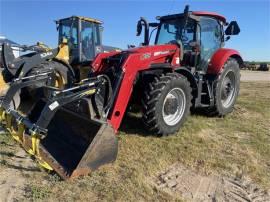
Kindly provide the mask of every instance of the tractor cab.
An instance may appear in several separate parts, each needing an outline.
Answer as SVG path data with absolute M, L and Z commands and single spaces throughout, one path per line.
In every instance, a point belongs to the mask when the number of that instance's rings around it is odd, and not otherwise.
M 190 12 L 188 6 L 185 7 L 184 13 L 164 16 L 155 18 L 160 21 L 157 23 L 147 23 L 143 18 L 138 22 L 137 29 L 139 35 L 144 25 L 145 29 L 145 33 L 149 33 L 149 27 L 152 27 L 157 30 L 155 41 L 155 45 L 168 44 L 176 44 L 180 49 L 180 60 L 182 66 L 190 67 L 194 67 L 198 70 L 206 71 L 211 58 L 216 51 L 224 46 L 224 42 L 229 39 L 229 35 L 237 35 L 240 31 L 236 21 L 232 21 L 229 25 L 226 21 L 225 17 L 215 13 L 209 12 Z M 148 45 L 150 40 L 146 35 L 144 45 Z M 224 26 L 228 26 L 226 30 L 224 32 Z M 226 38 L 224 34 L 228 35 Z
M 61 19 L 56 21 L 57 27 L 58 32 L 59 30 L 59 44 L 66 40 L 69 48 L 69 64 L 76 64 L 87 63 L 93 60 L 96 54 L 102 52 L 102 45 L 101 36 L 103 27 L 101 26 L 102 22 L 98 20 L 91 18 L 72 16 L 72 17 Z

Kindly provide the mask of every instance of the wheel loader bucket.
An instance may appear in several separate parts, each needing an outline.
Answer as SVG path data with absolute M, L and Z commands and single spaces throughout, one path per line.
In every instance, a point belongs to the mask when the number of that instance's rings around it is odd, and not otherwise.
M 10 106 L 10 101 L 19 89 L 36 82 L 46 83 L 46 75 L 42 74 L 34 81 L 30 80 L 20 83 L 11 85 L 5 97 L 0 103 L 0 114 L 1 122 L 16 140 L 21 143 L 25 150 L 30 154 L 36 157 L 39 164 L 43 167 L 49 170 L 53 170 L 59 174 L 63 179 L 67 179 L 77 177 L 81 175 L 85 175 L 103 165 L 108 163 L 112 163 L 116 159 L 118 150 L 118 142 L 114 130 L 110 124 L 106 120 L 97 119 L 91 105 L 91 96 L 96 92 L 95 83 L 100 81 L 92 80 L 86 84 L 59 92 L 54 97 L 47 100 L 41 99 L 33 104 L 28 110 L 28 114 L 22 114 L 20 110 L 14 109 Z M 22 99 L 21 105 L 25 104 Z M 79 106 L 78 108 L 73 106 Z

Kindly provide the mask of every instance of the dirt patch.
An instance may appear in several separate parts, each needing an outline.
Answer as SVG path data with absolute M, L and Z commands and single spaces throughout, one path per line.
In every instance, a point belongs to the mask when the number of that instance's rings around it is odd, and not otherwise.
M 241 81 L 245 81 L 246 83 L 246 81 L 259 82 L 257 81 L 262 82 L 270 82 L 270 72 L 268 71 L 269 72 L 261 71 L 254 71 L 242 70 L 241 73 Z
M 215 175 L 204 176 L 196 173 L 196 172 L 186 168 L 179 164 L 175 164 L 171 166 L 171 167 L 154 178 L 153 183 L 156 188 L 176 197 L 182 199 L 189 201 L 232 201 L 245 202 L 254 201 L 258 202 L 263 201 L 270 201 L 270 196 L 268 192 L 260 188 L 249 180 L 247 179 L 237 179 L 230 177 L 223 177 Z
M 9 156 L 10 157 L 6 160 L 2 161 L 0 172 L 0 197 L 1 195 L 0 202 L 18 201 L 23 198 L 25 194 L 25 190 L 27 186 L 27 176 L 29 176 L 33 175 L 33 172 L 37 172 L 41 171 L 37 167 L 34 161 L 29 157 L 24 150 L 20 149 L 19 151 L 14 154 L 7 152 L 3 152 L 2 150 L 0 154 L 2 159 L 3 159 L 5 155 Z

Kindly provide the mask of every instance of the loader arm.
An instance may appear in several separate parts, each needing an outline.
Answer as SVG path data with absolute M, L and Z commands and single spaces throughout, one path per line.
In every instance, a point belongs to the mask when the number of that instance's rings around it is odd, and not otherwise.
M 172 66 L 179 67 L 179 58 L 180 54 L 179 50 L 176 45 L 171 45 L 167 44 L 167 45 L 152 46 L 135 49 L 131 49 L 129 53 L 123 53 L 128 55 L 127 57 L 121 66 L 121 74 L 120 72 L 117 79 L 119 87 L 115 89 L 114 103 L 109 115 L 108 120 L 113 127 L 116 133 L 120 126 L 132 93 L 136 78 L 139 73 L 145 71 L 150 71 L 157 67 L 164 67 L 165 65 L 169 67 L 169 71 L 172 71 Z M 100 69 L 104 69 L 101 66 Z M 98 64 L 103 64 L 102 62 Z

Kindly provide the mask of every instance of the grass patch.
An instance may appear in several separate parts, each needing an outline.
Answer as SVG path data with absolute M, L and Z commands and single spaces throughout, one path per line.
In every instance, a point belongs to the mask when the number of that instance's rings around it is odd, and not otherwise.
M 43 200 L 49 197 L 51 192 L 50 191 L 49 187 L 35 185 L 31 185 L 33 186 L 30 186 L 31 194 L 33 201 Z
M 159 138 L 142 135 L 148 132 L 141 127 L 141 119 L 134 117 L 126 117 L 122 125 L 119 137 L 119 153 L 117 161 L 112 165 L 108 165 L 103 167 L 89 176 L 69 182 L 59 182 L 52 189 L 52 196 L 59 199 L 64 198 L 68 200 L 85 200 L 90 199 L 93 201 L 97 200 L 142 201 L 169 201 L 177 199 L 152 187 L 149 182 L 150 178 L 170 165 L 176 162 L 180 162 L 187 167 L 194 169 L 201 173 L 208 174 L 215 173 L 233 175 L 240 177 L 245 176 L 249 176 L 257 183 L 266 188 L 270 188 L 270 148 L 269 119 L 270 115 L 269 98 L 269 85 L 266 83 L 242 83 L 240 96 L 236 105 L 234 112 L 224 118 L 211 118 L 199 115 L 194 115 L 190 117 L 179 133 L 174 136 L 163 138 Z

